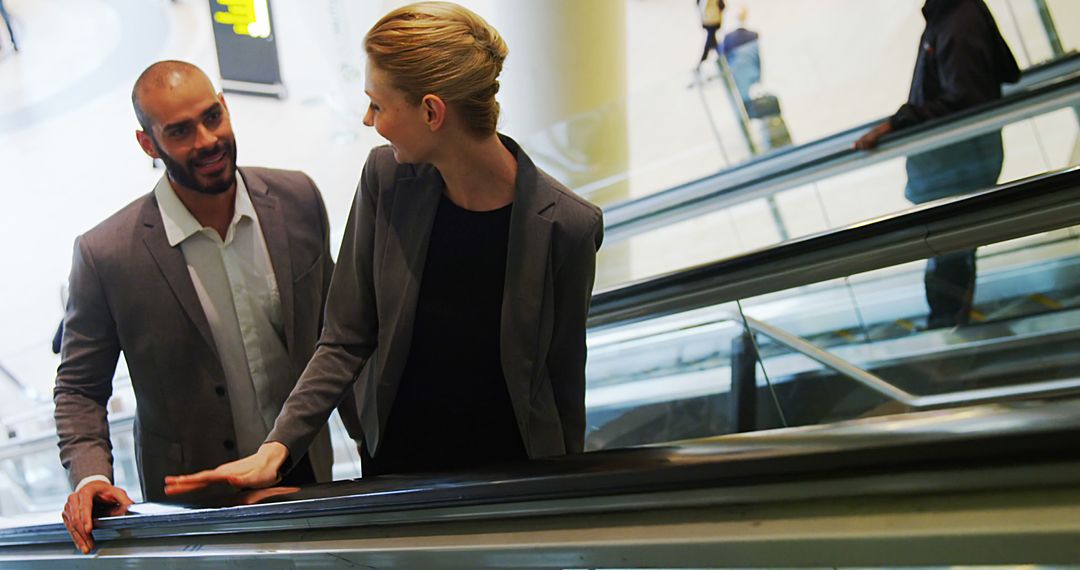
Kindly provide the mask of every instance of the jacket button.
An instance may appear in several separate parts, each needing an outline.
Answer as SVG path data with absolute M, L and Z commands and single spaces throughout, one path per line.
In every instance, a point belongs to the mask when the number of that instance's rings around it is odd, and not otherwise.
M 220 396 L 224 396 L 226 392 L 224 387 L 222 386 L 216 386 L 215 389 L 215 393 Z
M 225 449 L 231 450 L 235 448 L 235 443 L 231 440 L 226 439 L 223 443 Z

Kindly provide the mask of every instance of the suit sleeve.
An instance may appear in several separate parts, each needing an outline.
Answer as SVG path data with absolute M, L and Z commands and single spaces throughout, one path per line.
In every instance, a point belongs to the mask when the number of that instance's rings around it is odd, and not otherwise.
M 120 350 L 115 324 L 91 250 L 84 239 L 76 241 L 69 283 L 70 293 L 65 316 L 61 359 L 54 388 L 55 422 L 59 439 L 60 458 L 73 488 L 87 476 L 100 475 L 113 479 L 113 458 L 107 418 L 107 403 L 112 394 L 112 382 Z
M 283 469 L 289 469 L 295 460 L 304 454 L 312 440 L 355 381 L 377 344 L 378 328 L 372 270 L 378 176 L 373 152 L 366 164 L 347 221 L 345 233 L 327 295 L 324 326 L 315 353 L 284 405 L 267 440 L 281 442 L 290 449 L 290 457 Z M 355 439 L 360 434 L 350 432 Z
M 550 374 L 555 401 L 559 414 L 567 453 L 577 453 L 583 451 L 585 427 L 585 403 L 586 325 L 595 277 L 596 256 L 603 239 L 603 217 L 598 214 L 588 231 L 575 243 L 562 263 L 556 270 L 554 298 L 555 308 L 555 320 L 547 365 Z
M 329 288 L 331 283 L 335 265 L 330 253 L 330 226 L 326 206 L 314 182 L 310 181 L 317 200 L 323 236 L 323 256 L 326 261 L 323 266 L 323 288 L 321 292 L 320 306 L 324 308 L 319 317 L 319 330 L 322 331 L 326 323 L 326 309 L 329 293 Z M 344 397 L 337 407 L 342 421 L 351 438 L 360 443 L 362 439 L 362 434 L 359 421 L 359 412 L 356 408 L 355 398 Z

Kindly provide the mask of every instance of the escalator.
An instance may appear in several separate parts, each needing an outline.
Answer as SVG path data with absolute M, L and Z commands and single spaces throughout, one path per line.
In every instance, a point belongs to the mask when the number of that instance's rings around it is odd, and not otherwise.
M 597 294 L 594 298 L 588 371 L 589 450 L 653 443 L 739 431 L 824 423 L 867 416 L 1029 396 L 1074 393 L 1080 386 L 1080 360 L 1075 347 L 1080 330 L 1080 243 L 1076 223 L 1080 169 L 1071 168 L 964 197 L 948 199 L 894 215 Z M 978 248 L 979 270 L 973 325 L 951 329 L 926 329 L 922 260 L 944 251 Z M 751 354 L 758 361 L 748 380 L 733 372 L 740 355 L 737 341 L 752 331 Z M 733 384 L 750 381 L 753 419 L 737 418 Z
M 1080 217 L 1080 168 L 1074 167 L 940 202 L 596 294 L 590 319 L 590 436 L 639 445 L 470 472 L 373 478 L 243 495 L 230 507 L 138 505 L 138 515 L 104 520 L 95 535 L 102 545 L 90 559 L 76 554 L 60 524 L 22 525 L 0 530 L 0 566 L 43 567 L 78 561 L 100 567 L 212 566 L 224 563 L 264 567 L 345 565 L 431 567 L 679 567 L 831 565 L 1065 564 L 1080 557 L 1079 414 L 1074 368 L 1073 270 Z M 987 292 L 984 322 L 954 330 L 905 330 L 895 322 L 918 320 L 920 260 L 946 251 L 985 247 L 979 285 Z M 711 353 L 707 343 L 730 341 L 749 330 L 756 337 L 755 432 L 731 434 L 729 394 L 746 378 L 721 379 L 733 353 Z M 650 391 L 633 383 L 650 381 L 674 393 L 678 381 L 664 372 L 664 354 L 701 373 L 700 394 L 677 398 L 655 392 L 649 405 L 630 405 Z M 910 362 L 917 352 L 934 374 L 910 373 L 914 386 L 887 375 L 888 367 Z M 642 446 L 631 437 L 678 436 L 665 426 L 696 426 L 695 440 Z M 853 292 L 867 301 L 861 319 L 826 305 Z M 1037 293 L 1058 304 L 1024 312 L 1013 306 Z M 626 370 L 607 382 L 596 370 L 609 366 L 637 366 L 638 377 Z M 603 391 L 625 410 L 602 422 L 598 417 L 619 407 L 596 404 Z M 989 358 L 987 366 L 956 363 L 973 356 Z M 796 359 L 817 361 L 821 368 L 808 368 Z M 893 348 L 903 341 L 913 345 L 907 353 Z M 950 365 L 969 374 L 943 373 Z
M 999 131 L 1007 142 L 1020 130 L 1030 133 L 1042 159 L 1031 162 L 1022 145 L 1006 146 L 1003 193 L 1013 200 L 1033 184 L 1037 186 L 1080 163 L 1080 91 L 1075 70 L 1030 81 L 999 102 L 886 139 L 879 152 L 868 154 L 850 150 L 851 142 L 865 130 L 861 127 L 812 144 L 783 151 L 694 182 L 607 208 L 605 248 L 634 252 L 610 255 L 616 259 L 649 257 L 649 269 L 630 271 L 601 259 L 600 280 L 615 284 L 595 295 L 590 327 L 587 449 L 601 449 L 708 436 L 720 433 L 813 424 L 1005 396 L 1017 382 L 1016 373 L 1050 391 L 1059 384 L 1070 391 L 1077 376 L 1073 347 L 1080 300 L 1076 229 L 1068 226 L 977 244 L 979 272 L 971 327 L 928 331 L 923 273 L 926 258 L 957 249 L 948 239 L 938 240 L 919 257 L 851 271 L 774 290 L 769 283 L 780 283 L 805 260 L 795 256 L 779 267 L 769 261 L 784 252 L 833 251 L 833 245 L 858 235 L 858 228 L 922 215 L 903 200 L 903 158 Z M 725 220 L 745 215 L 754 202 L 760 204 L 752 225 L 775 228 L 758 246 L 722 247 Z M 710 304 L 680 307 L 684 286 L 694 291 L 698 279 L 727 283 L 704 291 Z M 820 209 L 824 223 L 815 228 L 791 231 L 792 215 L 780 211 L 785 203 L 795 204 L 795 217 Z M 949 236 L 948 224 L 973 202 L 956 199 L 935 222 Z M 741 354 L 758 363 L 749 381 L 734 372 Z M 652 288 L 668 299 L 649 306 L 636 295 Z M 866 255 L 884 255 L 894 245 L 879 239 Z M 776 332 L 748 337 L 747 321 Z M 902 238 L 926 239 L 923 227 L 912 226 Z M 824 364 L 814 356 L 824 350 L 842 363 Z M 848 263 L 842 249 L 823 262 Z M 744 278 L 736 277 L 745 265 L 760 269 Z M 731 393 L 751 394 L 741 403 L 731 401 Z M 754 388 L 732 389 L 739 381 Z M 679 308 L 670 317 L 666 303 Z
M 1005 144 L 1005 159 L 1000 184 L 1080 164 L 1080 73 L 1068 68 L 1061 74 L 1042 78 L 999 101 L 886 137 L 877 151 L 870 153 L 851 150 L 851 145 L 865 129 L 857 128 L 816 142 L 777 152 L 704 178 L 605 207 L 605 242 L 598 271 L 598 288 L 605 289 L 751 251 L 910 208 L 903 194 L 906 177 L 902 170 L 905 158 L 1000 131 Z

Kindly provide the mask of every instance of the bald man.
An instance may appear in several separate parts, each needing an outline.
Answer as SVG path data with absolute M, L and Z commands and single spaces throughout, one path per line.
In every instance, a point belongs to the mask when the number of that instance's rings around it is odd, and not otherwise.
M 54 396 L 60 456 L 74 488 L 62 515 L 76 545 L 85 553 L 93 549 L 91 510 L 112 515 L 124 514 L 132 500 L 114 484 L 106 407 L 119 354 L 124 353 L 137 403 L 134 432 L 138 470 L 144 498 L 162 501 L 164 475 L 199 471 L 251 454 L 259 447 L 314 350 L 322 324 L 323 307 L 333 266 L 328 247 L 329 228 L 324 204 L 314 182 L 302 172 L 236 167 L 237 149 L 225 100 L 199 68 L 185 62 L 166 61 L 153 64 L 137 79 L 131 98 L 141 128 L 135 135 L 145 154 L 163 160 L 167 171 L 154 188 L 76 240 L 62 346 Z M 302 484 L 331 479 L 332 454 L 325 427 L 300 468 L 290 473 L 284 484 Z

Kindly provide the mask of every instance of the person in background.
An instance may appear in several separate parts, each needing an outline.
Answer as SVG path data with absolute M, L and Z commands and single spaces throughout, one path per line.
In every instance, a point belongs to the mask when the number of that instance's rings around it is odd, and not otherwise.
M 748 13 L 746 6 L 740 6 L 738 12 L 738 27 L 725 35 L 721 44 L 721 51 L 730 69 L 739 95 L 748 113 L 752 113 L 753 103 L 750 91 L 751 87 L 761 81 L 761 68 L 759 48 L 759 34 L 746 28 Z
M 701 18 L 701 23 L 706 33 L 705 42 L 700 59 L 695 69 L 699 72 L 701 66 L 707 59 L 710 52 L 713 51 L 720 55 L 718 42 L 716 34 L 722 25 L 722 18 L 725 5 L 724 0 L 695 0 L 695 4 L 698 8 Z
M 983 0 L 927 0 L 921 9 L 927 24 L 921 38 L 908 101 L 893 115 L 856 141 L 854 147 L 860 150 L 874 149 L 882 136 L 1000 99 L 1002 95 L 1002 84 L 1018 82 L 1020 72 L 1014 57 Z M 992 187 L 997 182 L 1003 164 L 1003 149 L 1000 130 L 908 157 L 905 196 L 915 204 Z M 947 253 L 928 259 L 924 280 L 929 311 L 927 329 L 967 325 L 972 310 L 976 277 L 976 258 L 974 250 Z
M 152 502 L 164 499 L 165 474 L 207 468 L 257 451 L 316 346 L 333 265 L 328 248 L 330 227 L 320 193 L 310 178 L 301 172 L 236 166 L 236 144 L 225 100 L 202 71 L 185 61 L 162 61 L 147 68 L 135 83 L 131 98 L 141 129 L 135 133 L 143 152 L 164 162 L 167 170 L 154 189 L 76 239 L 54 397 L 60 457 L 73 487 L 62 516 L 76 546 L 85 554 L 95 547 L 91 532 L 95 505 L 109 515 L 123 514 L 132 502 L 125 491 L 114 485 L 107 405 L 119 354 L 124 352 L 136 400 L 135 437 L 136 456 L 143 496 Z M 310 452 L 295 454 L 297 466 L 287 478 L 295 484 L 330 480 L 332 460 L 328 431 L 320 426 L 312 429 Z
M 370 152 L 349 217 L 329 296 L 326 325 L 317 351 L 257 454 L 202 473 L 167 478 L 167 493 L 183 493 L 221 482 L 238 487 L 268 487 L 292 467 L 334 405 L 355 381 L 365 445 L 362 455 L 364 475 L 448 470 L 583 451 L 585 423 L 585 328 L 603 227 L 601 211 L 538 169 L 515 141 L 497 133 L 499 76 L 508 49 L 498 32 L 472 11 L 447 2 L 423 2 L 396 9 L 380 19 L 364 38 L 367 55 L 366 91 L 371 102 L 364 122 L 391 143 Z

